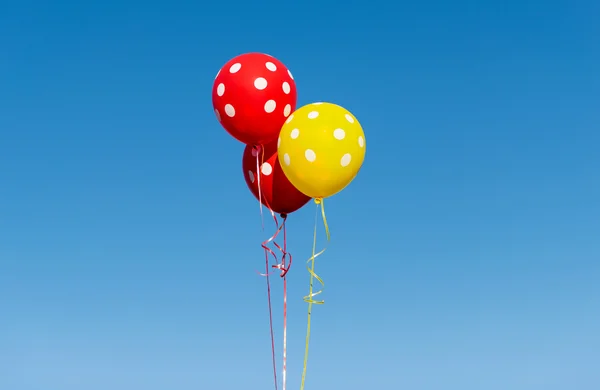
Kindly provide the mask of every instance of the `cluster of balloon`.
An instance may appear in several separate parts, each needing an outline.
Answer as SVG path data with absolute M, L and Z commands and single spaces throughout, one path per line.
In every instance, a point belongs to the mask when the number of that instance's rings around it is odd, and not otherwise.
M 340 192 L 354 180 L 365 159 L 366 143 L 364 132 L 357 118 L 350 112 L 339 105 L 323 102 L 310 103 L 297 109 L 297 94 L 295 81 L 289 69 L 278 59 L 264 53 L 247 53 L 232 58 L 219 71 L 215 79 L 212 92 L 213 107 L 217 120 L 232 137 L 246 145 L 242 158 L 242 169 L 247 186 L 262 206 L 266 207 L 273 217 L 277 228 L 275 234 L 261 244 L 265 251 L 268 294 L 272 353 L 275 388 L 278 388 L 269 279 L 270 269 L 277 268 L 283 280 L 284 317 L 283 322 L 283 357 L 282 388 L 286 389 L 286 344 L 287 286 L 286 275 L 291 264 L 291 256 L 287 253 L 286 236 L 286 224 L 287 216 L 303 207 L 311 199 L 315 200 L 318 216 L 320 211 L 328 242 L 330 237 L 323 200 Z M 310 275 L 309 294 L 303 298 L 308 304 L 308 317 L 305 352 L 301 388 L 304 388 L 306 373 L 311 324 L 312 305 L 324 303 L 313 298 L 322 292 L 313 290 L 315 279 L 323 286 L 323 281 L 315 272 L 315 259 L 326 250 L 316 253 L 317 224 L 315 224 L 314 243 L 307 267 Z M 283 245 L 276 244 L 275 239 L 283 231 Z M 268 244 L 272 245 L 282 253 L 280 259 Z M 269 265 L 270 257 L 276 258 L 276 264 Z M 278 221 L 276 214 L 280 215 L 282 222 Z

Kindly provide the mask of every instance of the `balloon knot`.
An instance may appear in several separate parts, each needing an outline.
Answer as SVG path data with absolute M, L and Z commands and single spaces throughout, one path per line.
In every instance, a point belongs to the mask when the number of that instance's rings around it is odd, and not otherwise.
M 322 202 L 322 198 L 314 198 L 314 203 L 318 205 L 320 205 Z
M 287 213 L 282 213 L 281 212 L 280 217 L 285 220 L 287 217 Z

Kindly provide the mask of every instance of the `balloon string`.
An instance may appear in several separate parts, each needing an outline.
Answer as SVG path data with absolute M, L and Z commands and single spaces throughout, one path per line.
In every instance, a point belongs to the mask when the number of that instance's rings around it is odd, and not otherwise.
M 286 362 L 287 353 L 286 348 L 287 326 L 287 284 L 286 275 L 291 265 L 292 261 L 291 254 L 287 253 L 287 239 L 286 226 L 287 214 L 281 213 L 282 223 L 280 226 L 275 214 L 270 207 L 267 202 L 266 206 L 271 212 L 277 229 L 275 233 L 268 239 L 260 244 L 265 252 L 266 268 L 265 273 L 260 275 L 266 277 L 267 283 L 267 290 L 269 313 L 269 320 L 272 354 L 274 381 L 276 390 L 278 390 L 277 371 L 273 325 L 271 292 L 270 283 L 270 268 L 275 268 L 280 270 L 280 275 L 284 280 L 284 327 L 283 332 L 284 336 L 283 379 L 283 389 L 285 390 L 287 369 Z M 275 240 L 282 230 L 284 233 L 284 238 L 283 249 Z M 271 242 L 282 254 L 280 262 L 275 252 L 268 246 Z M 271 255 L 274 259 L 278 263 L 269 267 L 269 259 Z M 286 266 L 286 259 L 290 260 Z
M 324 304 L 324 300 L 317 301 L 313 298 L 322 293 L 324 286 L 324 282 L 315 272 L 315 259 L 325 252 L 330 241 L 330 233 L 326 217 L 323 199 L 316 198 L 315 200 L 316 206 L 315 221 L 313 239 L 312 255 L 306 263 L 310 263 L 310 267 L 307 266 L 310 276 L 309 294 L 304 297 L 304 301 L 308 303 L 308 314 L 304 361 L 301 385 L 301 390 L 304 389 L 307 367 L 311 329 L 312 304 Z M 319 210 L 321 210 L 321 214 L 327 238 L 327 244 L 320 252 L 316 253 L 317 235 L 317 225 Z M 314 280 L 316 279 L 321 285 L 321 290 L 313 293 Z
M 282 381 L 282 389 L 286 390 L 287 370 L 287 279 L 284 275 L 283 280 L 283 312 L 284 310 L 283 317 L 283 360 Z
M 280 270 L 280 277 L 283 278 L 283 359 L 282 382 L 282 389 L 286 390 L 287 372 L 287 279 L 286 275 L 290 268 L 292 263 L 292 258 L 291 254 L 287 252 L 287 236 L 286 225 L 287 215 L 283 214 L 281 216 L 283 220 L 282 224 L 284 237 L 283 248 L 279 248 L 282 252 L 282 257 L 280 263 L 272 266 L 272 267 Z M 290 260 L 286 265 L 286 259 Z
M 282 230 L 285 224 L 280 225 L 273 213 L 275 223 L 277 228 L 274 234 L 267 240 L 261 243 L 261 245 L 265 253 L 265 273 L 261 275 L 266 277 L 267 285 L 267 291 L 269 314 L 269 323 L 271 343 L 272 353 L 272 358 L 274 381 L 276 390 L 278 389 L 277 372 L 275 349 L 274 333 L 273 326 L 272 305 L 270 281 L 271 268 L 269 259 L 271 255 L 278 262 L 277 254 L 267 245 L 272 242 L 278 248 L 280 248 L 278 244 L 274 242 L 276 238 Z
M 266 272 L 259 275 L 267 277 L 267 286 L 269 313 L 269 318 L 271 341 L 274 378 L 276 390 L 277 390 L 277 372 L 275 352 L 272 311 L 272 303 L 270 289 L 270 268 L 275 268 L 280 270 L 280 276 L 284 281 L 284 289 L 283 293 L 284 307 L 284 320 L 283 335 L 284 339 L 283 343 L 284 347 L 283 356 L 283 389 L 285 390 L 287 373 L 287 307 L 287 282 L 286 275 L 290 268 L 292 263 L 292 258 L 291 254 L 287 252 L 287 237 L 286 226 L 287 214 L 281 214 L 282 222 L 280 226 L 273 212 L 274 219 L 277 229 L 273 236 L 266 240 L 261 245 L 265 252 L 266 264 Z M 281 262 L 277 257 L 276 253 L 272 249 L 267 246 L 271 242 L 282 253 Z M 275 240 L 282 230 L 284 233 L 284 241 L 282 248 Z M 269 261 L 270 255 L 276 260 L 277 264 L 273 265 L 269 268 Z M 288 260 L 286 265 L 286 259 Z
M 277 256 L 268 246 L 269 243 L 275 240 L 281 229 L 278 224 L 278 222 L 272 210 L 267 206 L 271 212 L 275 222 L 277 230 L 269 239 L 261 243 L 261 245 L 265 253 L 265 273 L 260 275 L 265 276 L 267 285 L 267 292 L 269 315 L 269 325 L 271 342 L 272 356 L 273 371 L 275 390 L 278 390 L 277 372 L 275 352 L 275 346 L 273 324 L 272 305 L 270 279 L 270 268 L 269 255 L 272 255 L 277 261 Z M 264 151 L 261 145 L 255 145 L 253 148 L 252 153 L 256 158 L 256 171 L 258 190 L 259 206 L 262 230 L 264 230 L 263 200 L 262 194 L 261 175 L 260 169 L 261 163 L 261 157 L 264 158 Z
M 287 253 L 287 234 L 285 226 L 285 218 L 284 220 L 284 253 L 282 257 L 282 265 L 281 276 L 283 279 L 283 359 L 282 382 L 282 386 L 283 390 L 286 390 L 287 368 L 287 279 L 286 275 L 291 265 L 291 254 L 289 257 L 289 264 L 286 268 L 285 256 Z
M 264 162 L 264 149 L 259 145 L 254 147 L 253 152 L 256 156 L 256 160 L 259 200 L 262 229 L 264 230 L 263 202 L 271 214 L 276 226 L 276 232 L 268 240 L 264 241 L 261 245 L 265 252 L 266 266 L 265 274 L 260 274 L 266 277 L 269 314 L 269 320 L 272 352 L 273 370 L 274 375 L 275 389 L 278 389 L 277 373 L 275 351 L 272 311 L 272 305 L 270 279 L 269 255 L 273 256 L 277 264 L 270 266 L 281 271 L 280 275 L 283 279 L 283 299 L 284 303 L 283 324 L 283 359 L 282 386 L 283 390 L 286 390 L 287 364 L 287 280 L 286 275 L 292 263 L 292 256 L 287 251 L 287 237 L 286 226 L 287 214 L 281 213 L 282 223 L 283 224 L 279 225 L 277 218 L 267 199 L 262 197 L 261 174 L 260 168 L 262 160 Z M 280 262 L 275 252 L 267 246 L 270 242 L 283 254 Z M 284 236 L 283 249 L 275 240 L 282 230 Z M 286 258 L 290 260 L 286 267 Z
M 269 321 L 271 342 L 272 354 L 273 373 L 274 377 L 275 390 L 278 390 L 277 372 L 275 354 L 275 347 L 273 325 L 272 309 L 271 296 L 271 292 L 269 276 L 269 252 L 265 249 L 266 272 L 264 276 L 266 277 L 267 285 L 268 304 L 269 312 Z

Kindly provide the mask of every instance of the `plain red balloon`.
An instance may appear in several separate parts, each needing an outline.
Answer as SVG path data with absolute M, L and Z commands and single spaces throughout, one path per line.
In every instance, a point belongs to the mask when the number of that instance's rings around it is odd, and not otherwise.
M 244 150 L 242 162 L 244 177 L 247 185 L 254 196 L 259 200 L 259 183 L 257 169 L 257 154 L 258 156 L 258 165 L 260 168 L 260 183 L 262 203 L 276 213 L 281 214 L 289 214 L 303 207 L 311 198 L 303 194 L 292 185 L 284 174 L 278 159 L 277 148 L 277 140 L 262 147 L 255 147 L 249 144 Z
M 237 140 L 248 145 L 264 145 L 277 139 L 281 128 L 288 117 L 295 111 L 297 102 L 297 94 L 296 87 L 292 74 L 282 62 L 272 56 L 261 53 L 246 53 L 229 60 L 221 69 L 217 75 L 213 85 L 212 94 L 213 107 L 217 119 L 228 133 Z

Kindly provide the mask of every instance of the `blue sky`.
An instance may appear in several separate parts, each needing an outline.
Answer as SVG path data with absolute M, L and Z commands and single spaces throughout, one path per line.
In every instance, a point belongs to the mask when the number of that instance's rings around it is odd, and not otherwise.
M 295 74 L 300 105 L 325 100 L 347 107 L 361 120 L 368 142 L 367 157 L 358 178 L 346 189 L 326 202 L 333 242 L 316 266 L 325 283 L 325 306 L 315 307 L 306 390 L 344 389 L 479 390 L 591 390 L 600 388 L 600 223 L 600 115 L 600 30 L 596 21 L 600 5 L 593 1 L 458 1 L 338 3 L 230 2 L 226 3 L 113 1 L 68 3 L 23 0 L 0 6 L 0 386 L 7 390 L 272 389 L 265 281 L 254 273 L 264 264 L 259 243 L 270 234 L 261 230 L 257 203 L 247 188 L 241 172 L 242 145 L 231 138 L 216 122 L 210 101 L 213 76 L 228 59 L 243 52 L 262 51 L 280 58 Z M 309 205 L 289 217 L 289 242 L 296 261 L 289 274 L 288 389 L 299 388 L 305 329 L 308 274 L 300 262 L 310 255 L 314 209 Z M 275 299 L 276 338 L 280 341 L 281 304 Z M 281 297 L 281 280 L 273 280 L 274 296 Z

